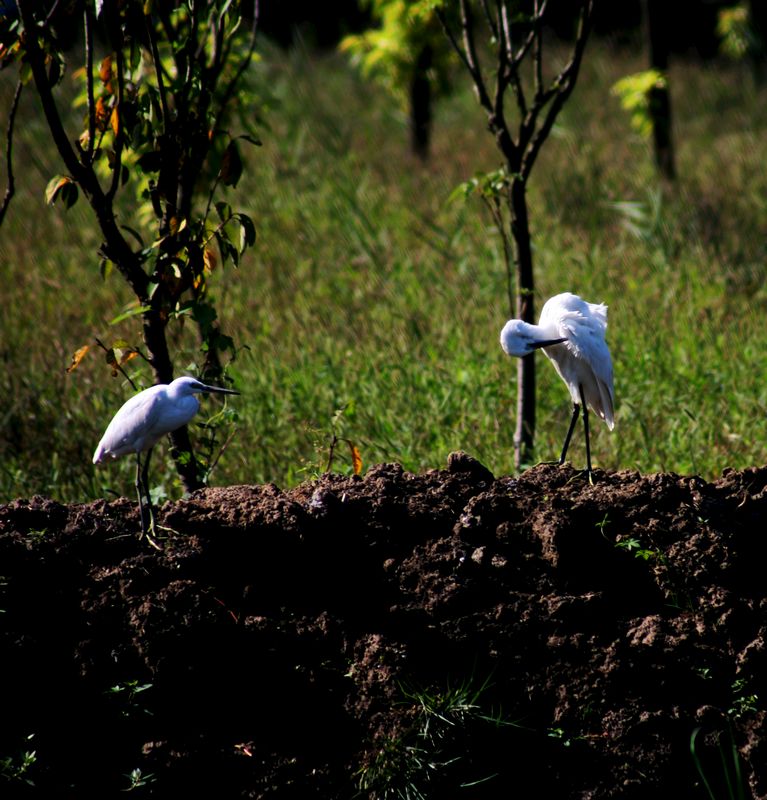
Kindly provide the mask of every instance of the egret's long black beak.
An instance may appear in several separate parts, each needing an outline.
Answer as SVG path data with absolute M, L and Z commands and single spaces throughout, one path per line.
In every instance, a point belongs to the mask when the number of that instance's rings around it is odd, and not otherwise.
M 235 395 L 240 395 L 240 392 L 235 390 L 220 387 L 208 386 L 206 385 L 203 390 L 207 393 L 217 393 Z
M 537 341 L 530 344 L 533 349 L 538 349 L 547 347 L 559 344 L 567 341 L 567 337 L 566 337 L 551 340 Z

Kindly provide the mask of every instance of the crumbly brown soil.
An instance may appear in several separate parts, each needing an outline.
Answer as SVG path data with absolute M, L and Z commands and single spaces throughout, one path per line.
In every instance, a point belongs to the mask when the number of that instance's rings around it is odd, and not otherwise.
M 571 468 L 540 465 L 517 478 L 495 478 L 477 461 L 457 452 L 444 469 L 411 475 L 395 464 L 376 465 L 361 479 L 329 475 L 285 493 L 272 485 L 206 489 L 161 508 L 158 521 L 171 530 L 160 552 L 137 539 L 137 505 L 129 500 L 66 506 L 40 497 L 0 506 L 0 658 L 2 681 L 0 740 L 0 796 L 45 798 L 122 797 L 133 779 L 137 796 L 236 798 L 428 797 L 433 798 L 706 798 L 689 746 L 693 732 L 704 774 L 719 798 L 734 744 L 748 797 L 767 798 L 767 584 L 767 467 L 727 472 L 715 483 L 673 474 L 596 473 L 593 486 Z M 34 763 L 21 775 L 19 753 L 35 750 Z

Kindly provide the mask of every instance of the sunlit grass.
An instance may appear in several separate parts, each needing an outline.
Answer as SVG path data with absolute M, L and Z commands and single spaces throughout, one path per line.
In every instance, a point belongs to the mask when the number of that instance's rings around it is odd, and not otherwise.
M 213 287 L 223 327 L 241 347 L 231 370 L 243 395 L 235 400 L 237 432 L 211 478 L 214 483 L 269 482 L 290 486 L 325 468 L 334 413 L 344 407 L 337 432 L 357 443 L 366 464 L 397 460 L 413 471 L 442 466 L 449 450 L 464 448 L 499 474 L 513 470 L 514 365 L 498 347 L 498 332 L 508 315 L 501 242 L 481 206 L 446 200 L 457 182 L 500 165 L 482 114 L 468 91 L 462 91 L 437 109 L 433 158 L 425 167 L 407 152 L 407 129 L 401 111 L 376 88 L 362 83 L 341 58 L 269 51 L 254 79 L 268 83 L 275 102 L 262 149 L 248 151 L 248 170 L 231 201 L 255 218 L 259 240 L 239 270 L 221 270 Z M 767 248 L 767 97 L 753 88 L 746 68 L 678 63 L 671 70 L 679 180 L 675 188 L 659 184 L 647 142 L 637 139 L 610 88 L 619 77 L 643 67 L 639 55 L 610 51 L 597 41 L 588 53 L 580 83 L 534 170 L 529 191 L 539 300 L 566 289 L 611 306 L 608 339 L 615 363 L 617 415 L 615 432 L 593 425 L 593 460 L 601 467 L 696 472 L 712 478 L 724 468 L 764 463 L 767 444 L 766 252 Z M 72 375 L 64 372 L 73 351 L 94 338 L 138 340 L 136 320 L 108 325 L 131 298 L 116 273 L 101 281 L 96 253 L 100 240 L 82 203 L 69 212 L 44 207 L 43 190 L 49 178 L 60 170 L 30 95 L 25 102 L 16 155 L 19 192 L 0 236 L 4 307 L 0 328 L 3 405 L 0 432 L 0 499 L 42 493 L 64 500 L 88 500 L 113 490 L 132 492 L 131 460 L 95 470 L 89 460 L 106 423 L 129 393 L 121 378 L 113 379 L 96 347 Z M 570 417 L 568 393 L 544 358 L 539 358 L 538 456 L 556 457 Z M 173 335 L 178 372 L 201 360 L 191 325 Z M 151 476 L 174 497 L 180 493 L 171 465 L 156 457 Z M 349 452 L 339 448 L 334 469 L 350 470 Z M 1 75 L 0 106 L 5 108 L 13 85 Z M 575 464 L 585 460 L 579 433 L 570 452 Z M 210 414 L 220 407 L 205 399 Z

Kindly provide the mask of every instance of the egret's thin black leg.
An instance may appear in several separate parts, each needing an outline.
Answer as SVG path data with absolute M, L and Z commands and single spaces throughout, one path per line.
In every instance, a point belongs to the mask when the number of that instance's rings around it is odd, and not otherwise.
M 579 383 L 579 389 L 583 411 L 583 416 L 585 436 L 586 448 L 587 472 L 590 481 L 591 479 L 592 471 L 590 451 L 590 443 L 588 419 L 588 412 L 584 396 L 583 386 Z
M 149 491 L 148 474 L 148 470 L 151 453 L 151 447 L 146 453 L 142 467 L 141 455 L 139 451 L 137 455 L 136 487 L 138 499 L 142 533 L 142 537 L 146 537 L 152 544 L 156 546 L 151 537 L 155 527 L 154 512 Z
M 154 532 L 155 523 L 154 512 L 149 487 L 148 472 L 150 459 L 152 452 L 152 447 L 146 451 L 142 476 L 142 480 L 146 496 L 146 500 L 148 509 L 149 527 L 150 532 Z
M 137 454 L 137 466 L 135 483 L 138 499 L 139 509 L 142 531 L 142 535 L 147 535 L 147 526 L 145 516 L 143 499 L 142 494 L 142 468 L 140 451 Z
M 578 418 L 580 407 L 577 403 L 573 405 L 573 412 L 570 424 L 564 443 L 559 462 L 560 465 L 564 464 L 567 452 L 570 442 Z

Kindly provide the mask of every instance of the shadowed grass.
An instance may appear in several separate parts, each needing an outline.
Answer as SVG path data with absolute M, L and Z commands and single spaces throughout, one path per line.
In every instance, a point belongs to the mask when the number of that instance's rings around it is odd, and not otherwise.
M 249 167 L 232 201 L 255 218 L 260 241 L 239 270 L 221 269 L 213 288 L 224 329 L 243 347 L 230 370 L 243 394 L 231 404 L 238 429 L 212 476 L 213 483 L 266 482 L 291 485 L 325 468 L 334 412 L 345 407 L 339 433 L 358 445 L 365 464 L 395 460 L 414 470 L 442 466 L 450 449 L 467 449 L 498 474 L 512 471 L 516 366 L 498 346 L 498 333 L 508 315 L 501 241 L 479 204 L 446 201 L 456 183 L 499 164 L 482 115 L 466 88 L 437 109 L 433 158 L 426 167 L 408 154 L 406 122 L 387 96 L 360 81 L 341 58 L 269 51 L 253 78 L 269 84 L 275 103 L 262 149 L 247 152 Z M 620 77 L 643 66 L 640 58 L 595 44 L 587 52 L 579 85 L 540 157 L 529 188 L 539 301 L 564 290 L 610 305 L 608 337 L 616 371 L 617 429 L 594 424 L 592 448 L 595 466 L 717 474 L 724 468 L 764 463 L 767 444 L 767 350 L 763 345 L 767 306 L 765 271 L 767 212 L 767 97 L 753 88 L 745 68 L 680 63 L 671 70 L 680 181 L 676 187 L 659 185 L 647 143 L 636 138 L 609 87 Z M 138 340 L 136 319 L 108 325 L 130 299 L 117 274 L 98 278 L 98 238 L 83 205 L 68 212 L 43 205 L 43 189 L 58 167 L 30 96 L 21 110 L 16 163 L 19 191 L 0 238 L 4 307 L 0 330 L 4 406 L 0 431 L 0 499 L 42 492 L 64 500 L 91 500 L 109 488 L 131 494 L 133 467 L 129 459 L 95 471 L 91 453 L 109 419 L 130 393 L 121 378 L 113 379 L 96 348 L 73 374 L 64 374 L 72 352 L 94 338 Z M 539 358 L 537 454 L 543 459 L 557 457 L 570 417 L 569 394 L 545 359 Z M 201 361 L 192 325 L 173 333 L 178 373 Z M 174 497 L 181 492 L 167 459 L 155 458 L 151 479 Z M 576 432 L 570 455 L 576 466 L 585 459 L 581 431 Z M 334 469 L 351 470 L 349 452 L 339 448 Z M 2 75 L 0 101 L 5 108 L 13 87 Z M 130 363 L 145 386 L 151 379 L 137 359 Z M 221 408 L 206 398 L 200 420 Z

